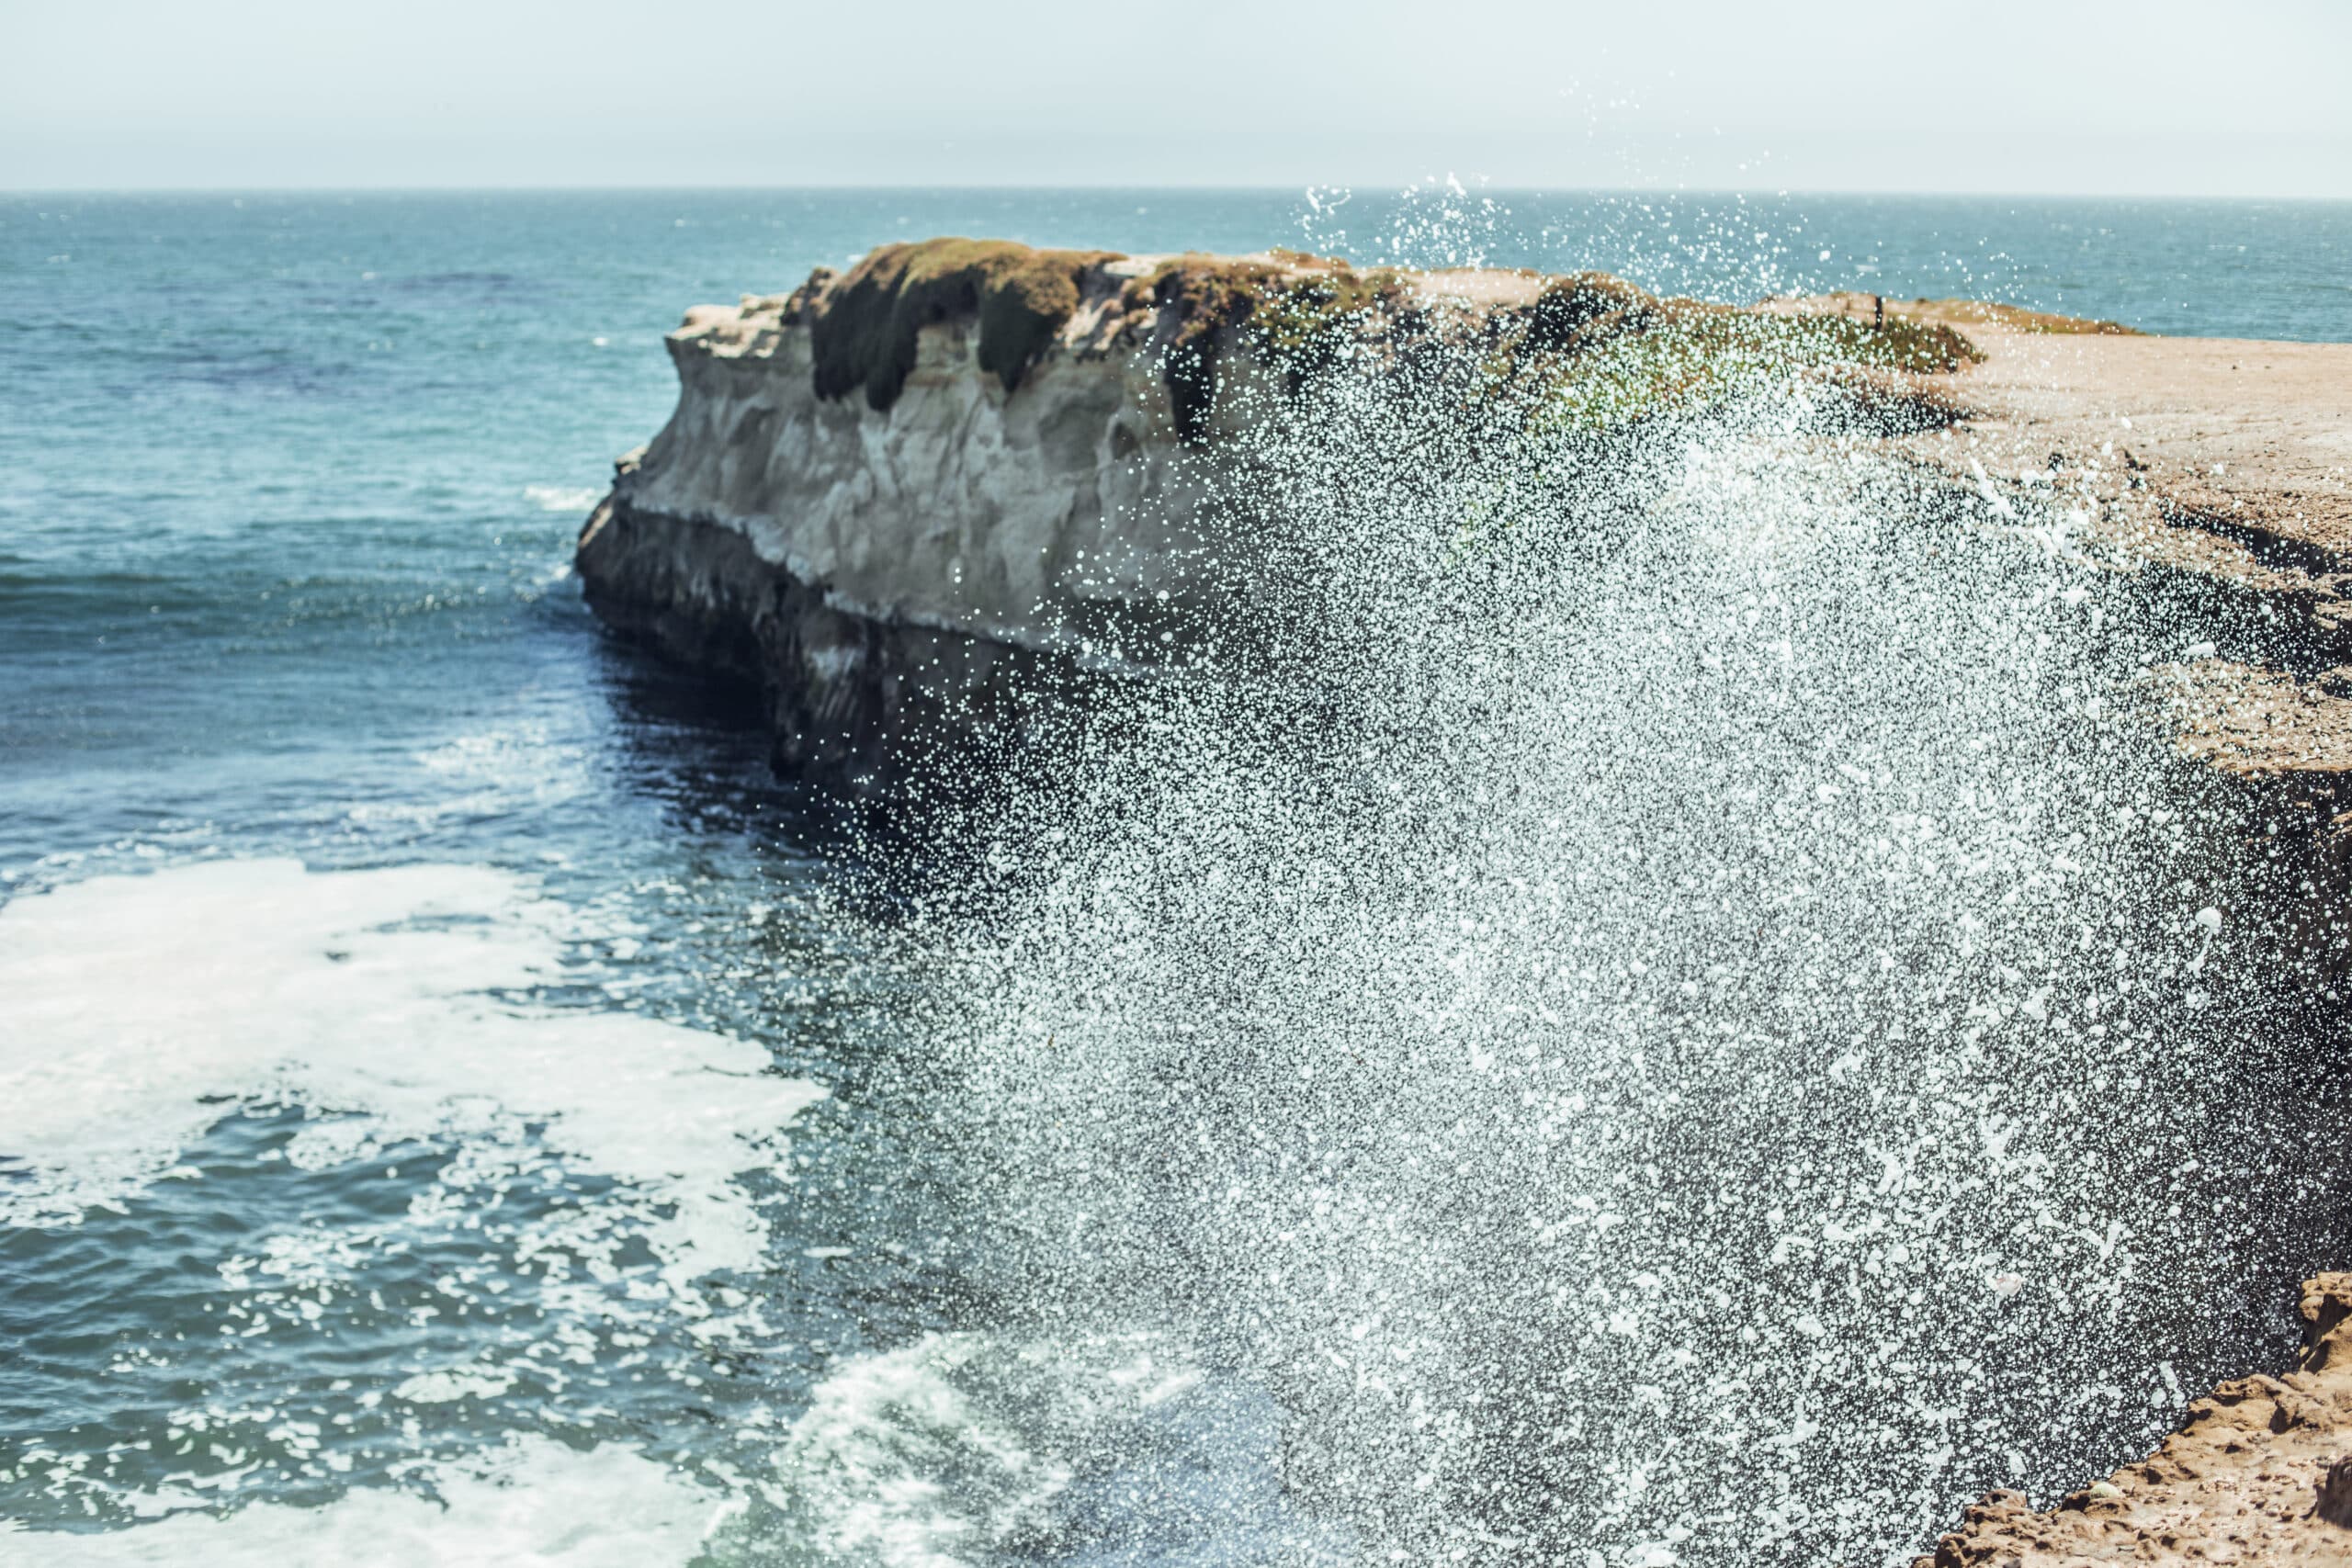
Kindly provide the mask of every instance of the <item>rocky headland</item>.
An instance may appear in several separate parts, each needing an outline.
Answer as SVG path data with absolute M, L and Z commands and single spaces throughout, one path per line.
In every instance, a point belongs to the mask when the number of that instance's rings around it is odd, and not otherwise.
M 1740 310 L 1657 299 L 1611 278 L 1498 272 L 1410 274 L 1302 254 L 1133 256 L 938 240 L 879 249 L 842 275 L 821 270 L 793 293 L 695 309 L 667 341 L 682 386 L 677 412 L 650 446 L 627 457 L 580 538 L 577 565 L 590 603 L 607 624 L 701 670 L 758 682 L 770 707 L 777 767 L 867 801 L 965 768 L 975 752 L 1010 753 L 1092 682 L 1147 672 L 1249 600 L 1253 525 L 1229 439 L 1338 361 L 1398 374 L 1432 356 L 1482 367 L 1476 396 L 1522 399 L 1525 415 L 1618 433 L 1705 406 L 1761 367 L 1830 385 L 1847 434 L 1956 501 L 2059 517 L 2108 564 L 2179 599 L 2193 628 L 2175 660 L 2145 671 L 2184 761 L 2236 801 L 2233 897 L 2265 905 L 2280 982 L 2334 997 L 2351 964 L 2352 805 L 2340 793 L 2352 766 L 2352 346 L 2169 339 L 1981 303 L 1827 296 Z M 1938 1568 L 2119 1562 L 2352 1562 L 2352 1275 L 2324 1274 L 2303 1287 L 2309 1348 L 2299 1369 L 2223 1383 L 2157 1452 L 2041 1512 L 2018 1493 L 1990 1494 L 1919 1562 Z
M 1247 602 L 1255 523 L 1228 437 L 1280 411 L 1285 393 L 1342 355 L 1389 373 L 1471 366 L 1482 384 L 1458 395 L 1524 400 L 1532 415 L 1602 430 L 1718 396 L 1747 367 L 1791 367 L 1840 381 L 1867 416 L 1901 430 L 1945 417 L 1931 384 L 1974 355 L 1965 336 L 1945 323 L 1904 321 L 1886 331 L 1828 316 L 1793 319 L 1655 298 L 1610 277 L 1498 272 L 1403 273 L 1286 251 L 1249 257 L 1132 256 L 944 239 L 881 248 L 842 275 L 822 269 L 792 293 L 694 309 L 667 340 L 682 388 L 675 414 L 650 446 L 621 459 L 614 486 L 582 534 L 576 560 L 591 604 L 606 622 L 700 668 L 754 679 L 768 694 L 778 768 L 861 797 L 884 795 L 925 770 L 923 759 L 1015 748 L 1042 712 L 1090 681 L 1148 669 L 1182 649 L 1185 633 Z

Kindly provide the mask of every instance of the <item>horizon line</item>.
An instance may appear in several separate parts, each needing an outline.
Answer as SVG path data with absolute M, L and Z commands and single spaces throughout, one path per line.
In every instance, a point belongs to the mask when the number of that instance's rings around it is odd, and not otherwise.
M 751 194 L 1012 194 L 1147 193 L 1174 196 L 1304 196 L 1310 192 L 1394 194 L 1450 187 L 1448 182 L 1432 178 L 1409 184 L 1332 182 L 1245 184 L 1124 184 L 1098 181 L 1047 183 L 919 182 L 915 181 L 778 183 L 380 185 L 61 186 L 0 186 L 0 200 L 49 197 L 165 197 L 629 195 L 634 196 Z M 2244 195 L 2199 190 L 2148 192 L 2104 190 L 2051 191 L 1985 188 L 1790 187 L 1628 185 L 1545 186 L 1464 182 L 1459 186 L 1466 194 L 1528 197 L 1700 197 L 1782 199 L 1826 197 L 1913 199 L 1997 199 L 2025 201 L 2206 201 L 2247 204 L 2352 205 L 2352 195 Z

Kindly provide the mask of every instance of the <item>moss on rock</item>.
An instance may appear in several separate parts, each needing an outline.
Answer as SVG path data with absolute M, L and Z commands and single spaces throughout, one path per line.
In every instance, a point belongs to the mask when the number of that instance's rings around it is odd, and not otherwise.
M 960 318 L 978 320 L 979 367 L 1012 392 L 1077 309 L 1086 271 L 1117 257 L 1115 253 L 1039 250 L 1011 242 L 943 238 L 882 246 L 861 260 L 832 290 L 811 321 L 815 389 L 820 397 L 838 398 L 861 386 L 873 408 L 886 411 L 896 401 L 914 367 L 921 328 Z
M 1131 308 L 1157 310 L 1164 324 L 1159 340 L 1160 367 L 1180 438 L 1195 445 L 1204 438 L 1215 400 L 1221 330 L 1240 324 L 1250 314 L 1261 293 L 1281 276 L 1279 267 L 1257 261 L 1190 254 L 1163 261 L 1150 275 L 1129 283 L 1125 299 Z
M 1150 307 L 1161 312 L 1161 367 L 1180 435 L 1190 444 L 1204 440 L 1216 397 L 1217 364 L 1226 338 L 1238 332 L 1293 382 L 1334 362 L 1340 346 L 1373 324 L 1370 318 L 1394 310 L 1405 297 L 1404 276 L 1391 269 L 1355 270 L 1345 260 L 1278 250 L 1267 260 L 1184 254 L 1162 263 L 1150 275 L 1129 283 L 1125 302 L 1132 308 Z
M 1622 332 L 1644 330 L 1654 321 L 1659 301 L 1635 286 L 1602 273 L 1586 272 L 1563 276 L 1547 284 L 1523 313 L 1526 345 L 1540 351 L 1573 350 L 1587 339 L 1610 336 Z
M 1420 299 L 1410 274 L 1296 252 L 1253 257 L 1178 255 L 1124 283 L 1114 310 L 1148 326 L 1181 439 L 1198 446 L 1210 433 L 1222 355 L 1242 347 L 1296 390 L 1306 378 L 1332 370 L 1361 344 L 1392 355 L 1441 339 L 1475 348 L 1480 367 L 1471 396 L 1521 403 L 1534 423 L 1589 428 L 1620 425 L 1716 401 L 1755 383 L 1796 374 L 1876 375 L 1898 393 L 1910 378 L 1951 371 L 1984 356 L 1951 321 L 1888 311 L 1881 321 L 1842 313 L 1777 314 L 1657 295 L 1595 271 L 1545 279 L 1523 303 L 1479 305 Z M 962 318 L 977 323 L 978 367 L 1012 392 L 1051 345 L 1093 287 L 1099 299 L 1111 283 L 1099 270 L 1115 253 L 1042 250 L 1010 242 L 945 238 L 880 247 L 838 280 L 821 273 L 786 301 L 785 316 L 810 325 L 817 394 L 837 399 L 860 387 L 875 410 L 892 407 L 914 367 L 922 328 Z
M 1841 379 L 1855 372 L 1916 377 L 1946 373 L 1984 358 L 1974 344 L 1951 324 L 1889 315 L 1882 325 L 1841 315 L 1779 315 L 1682 299 L 1661 299 L 1608 275 L 1585 273 L 1555 280 L 1517 313 L 1518 326 L 1500 325 L 1495 383 L 1529 400 L 1535 417 L 1545 423 L 1595 429 L 1623 424 L 1719 400 L 1744 384 L 1796 374 L 1826 375 Z M 1883 386 L 1874 393 L 1882 401 L 1891 395 Z

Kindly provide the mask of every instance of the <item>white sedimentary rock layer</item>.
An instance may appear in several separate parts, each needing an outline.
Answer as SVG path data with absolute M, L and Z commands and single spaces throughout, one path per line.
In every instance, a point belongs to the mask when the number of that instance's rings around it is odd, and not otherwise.
M 888 410 L 875 410 L 859 392 L 827 400 L 815 392 L 810 324 L 781 299 L 696 309 L 667 341 L 682 383 L 677 412 L 615 491 L 636 512 L 741 532 L 762 559 L 821 590 L 827 606 L 873 619 L 946 630 L 1035 649 L 1069 646 L 1089 605 L 1148 599 L 1176 585 L 1173 565 L 1199 508 L 1194 458 L 1177 439 L 1168 392 L 1149 355 L 1120 327 L 1115 296 L 1106 292 L 1083 307 L 1012 393 L 978 366 L 978 324 L 967 318 L 924 327 L 906 389 Z M 1105 268 L 1112 288 L 1139 263 Z

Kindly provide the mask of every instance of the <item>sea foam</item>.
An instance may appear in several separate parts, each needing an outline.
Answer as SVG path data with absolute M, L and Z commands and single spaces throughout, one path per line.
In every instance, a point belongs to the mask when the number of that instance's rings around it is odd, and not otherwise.
M 0 908 L 0 993 L 9 997 L 10 1025 L 0 1040 L 0 1145 L 17 1178 L 0 1196 L 0 1223 L 67 1224 L 90 1205 L 120 1206 L 160 1175 L 235 1101 L 287 1103 L 362 1120 L 340 1124 L 334 1142 L 520 1134 L 526 1125 L 558 1157 L 633 1186 L 644 1199 L 646 1235 L 673 1281 L 756 1263 L 765 1245 L 765 1225 L 738 1176 L 780 1159 L 782 1129 L 823 1090 L 769 1072 L 768 1054 L 754 1044 L 628 1014 L 558 1010 L 529 999 L 532 989 L 560 977 L 571 913 L 523 878 L 494 868 L 437 864 L 312 873 L 292 860 L 209 862 L 141 876 L 100 876 Z
M 544 511 L 558 513 L 585 513 L 595 506 L 604 492 L 594 488 L 542 484 L 534 484 L 525 488 L 524 496 Z
M 1206 1367 L 1193 1348 L 1165 1335 L 1139 1332 L 1031 1336 L 933 1333 L 896 1349 L 845 1359 L 820 1383 L 775 1455 L 761 1494 L 776 1513 L 718 1539 L 721 1558 L 765 1562 L 769 1544 L 786 1540 L 815 1561 L 905 1568 L 939 1568 L 1012 1559 L 1074 1563 L 1309 1567 L 1354 1560 L 1346 1532 L 1294 1508 L 1281 1483 L 1277 1407 L 1264 1388 Z
M 507 1568 L 523 1563 L 552 1568 L 666 1568 L 689 1562 L 727 1505 L 656 1461 L 612 1446 L 579 1452 L 549 1438 L 532 1436 L 465 1461 L 432 1467 L 419 1475 L 439 1499 L 413 1492 L 359 1490 L 322 1509 L 258 1504 L 225 1517 L 185 1512 L 132 1529 L 96 1534 L 0 1533 L 0 1562 L 42 1563 L 49 1568 L 127 1568 L 146 1563 L 176 1568 L 226 1568 L 230 1564 L 332 1562 L 345 1568 Z

